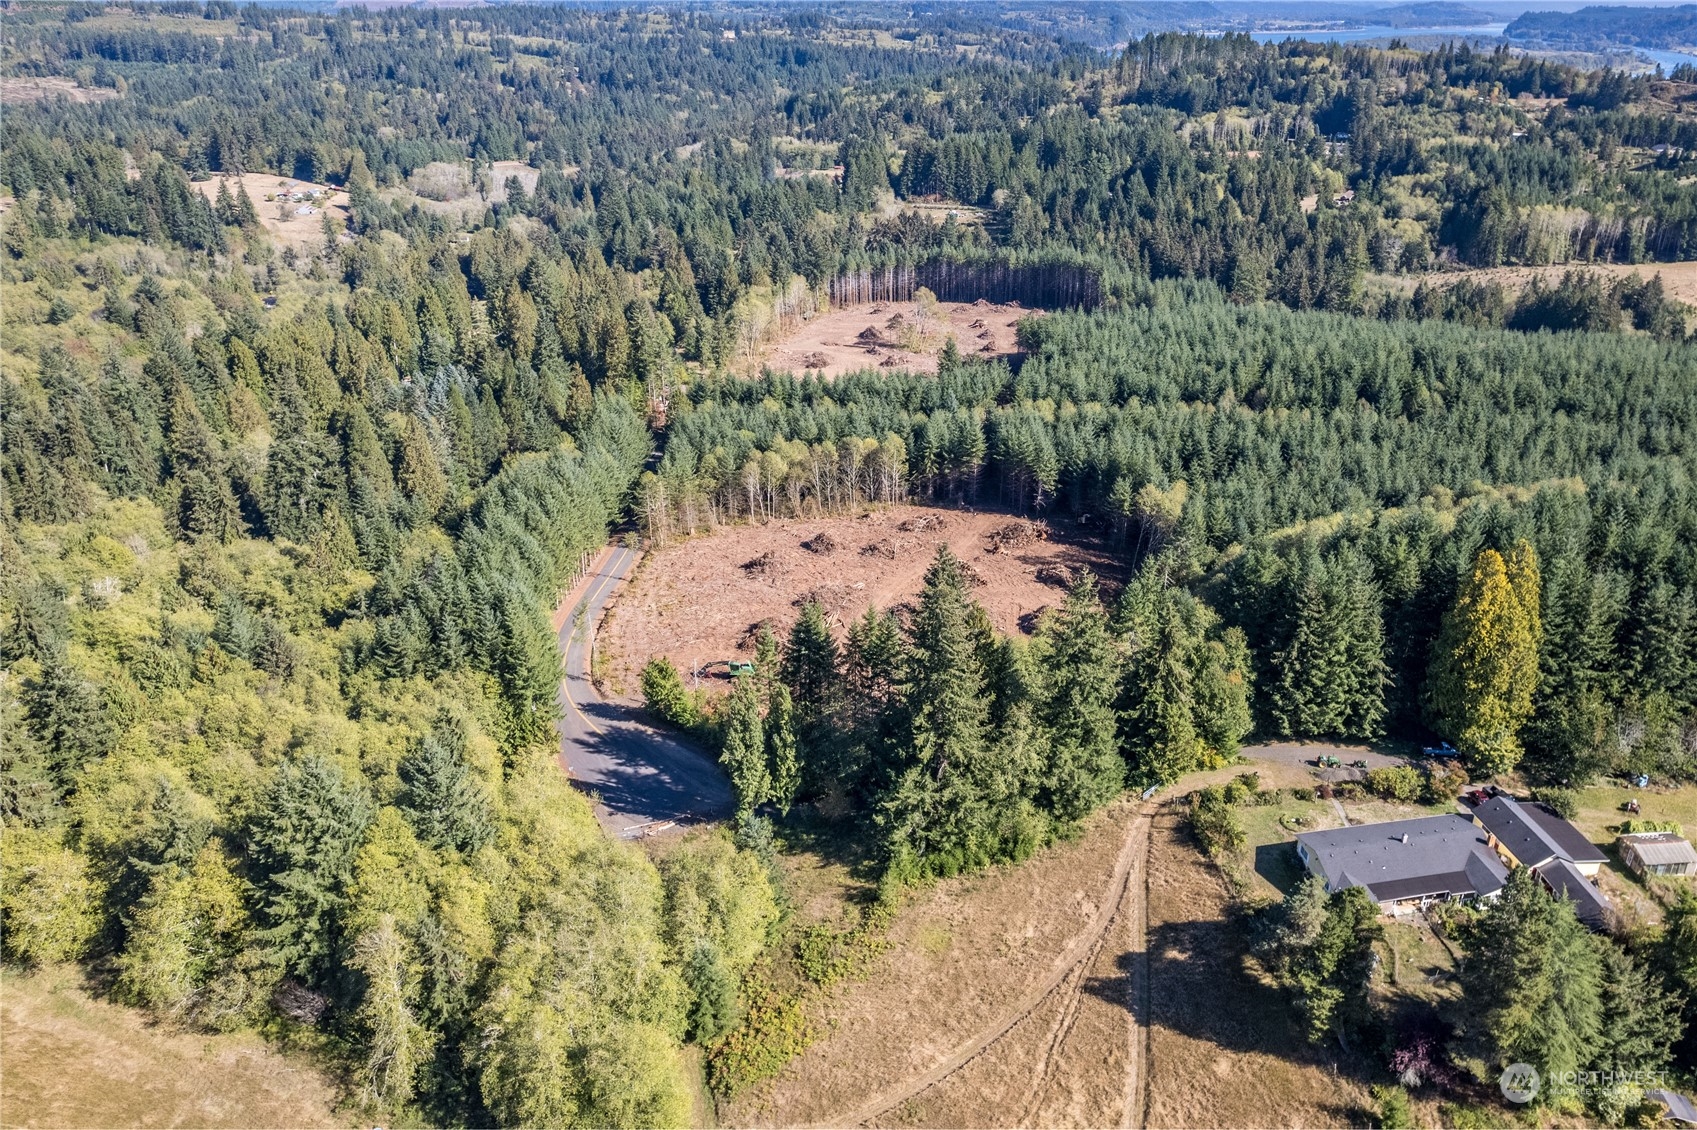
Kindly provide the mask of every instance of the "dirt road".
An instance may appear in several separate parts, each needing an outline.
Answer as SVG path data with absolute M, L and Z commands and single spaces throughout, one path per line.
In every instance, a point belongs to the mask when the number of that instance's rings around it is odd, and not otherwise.
M 964 1069 L 1047 1004 L 1058 1003 L 1058 1016 L 1045 1041 L 1044 1051 L 1028 1092 L 1018 1124 L 1029 1122 L 1046 1096 L 1064 1052 L 1086 986 L 1114 927 L 1128 919 L 1132 930 L 1131 949 L 1134 961 L 1126 1006 L 1130 1018 L 1128 1038 L 1130 1046 L 1122 1127 L 1142 1126 L 1146 1082 L 1144 1066 L 1147 1046 L 1147 949 L 1142 936 L 1147 911 L 1146 876 L 1152 816 L 1160 804 L 1146 802 L 1125 834 L 1108 887 L 1091 924 L 1074 938 L 1041 979 L 987 1025 L 953 1049 L 933 1067 L 875 1095 L 851 1111 L 824 1121 L 826 1125 L 879 1125 L 885 1116 Z
M 735 807 L 729 782 L 717 765 L 699 751 L 643 722 L 636 708 L 603 700 L 588 674 L 595 630 L 611 598 L 620 591 L 640 558 L 636 552 L 623 546 L 605 549 L 554 617 L 566 675 L 560 686 L 560 761 L 575 785 L 596 797 L 596 815 L 609 832 L 626 837 L 664 828 L 724 819 Z

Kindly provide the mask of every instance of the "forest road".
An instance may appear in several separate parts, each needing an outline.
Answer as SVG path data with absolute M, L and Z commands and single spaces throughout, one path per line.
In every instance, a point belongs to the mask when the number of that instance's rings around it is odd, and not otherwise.
M 612 834 L 625 838 L 727 818 L 734 810 L 734 796 L 728 779 L 711 759 L 670 735 L 643 722 L 637 709 L 601 698 L 589 675 L 595 632 L 608 605 L 639 562 L 640 554 L 624 546 L 610 546 L 598 555 L 584 577 L 556 611 L 555 625 L 565 673 L 558 695 L 561 766 L 576 787 L 594 796 L 597 820 Z

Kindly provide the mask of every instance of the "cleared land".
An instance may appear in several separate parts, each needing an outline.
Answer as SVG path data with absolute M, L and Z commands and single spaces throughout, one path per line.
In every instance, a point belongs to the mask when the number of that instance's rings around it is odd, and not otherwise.
M 281 246 L 318 250 L 324 245 L 323 213 L 344 224 L 349 216 L 348 195 L 333 186 L 304 181 L 269 173 L 248 173 L 218 177 L 193 184 L 208 200 L 216 200 L 219 184 L 228 182 L 230 193 L 236 193 L 238 184 L 247 191 L 265 231 Z M 308 198 L 300 200 L 291 199 L 297 195 Z
M 1097 548 L 1058 540 L 1056 533 L 1071 526 L 1049 527 L 1010 515 L 900 505 L 854 517 L 775 521 L 696 536 L 651 553 L 602 626 L 597 639 L 596 672 L 614 695 L 634 695 L 642 665 L 657 654 L 670 658 L 686 675 L 698 665 L 734 658 L 752 659 L 759 624 L 768 620 L 782 638 L 808 598 L 818 599 L 839 630 L 871 606 L 890 609 L 916 597 L 939 544 L 947 544 L 976 577 L 973 593 L 1001 632 L 1033 631 L 1041 610 L 1059 604 L 1068 578 L 1087 567 L 1110 579 L 1119 573 L 1113 560 Z
M 1599 274 L 1609 283 L 1623 277 L 1635 275 L 1647 280 L 1660 275 L 1667 297 L 1697 306 L 1697 262 L 1665 262 L 1660 263 L 1625 264 L 1570 263 L 1533 267 L 1507 267 L 1434 273 L 1416 276 L 1373 275 L 1372 280 L 1393 290 L 1412 293 L 1421 281 L 1435 287 L 1448 287 L 1464 279 L 1478 283 L 1496 283 L 1512 294 L 1527 288 L 1536 279 L 1553 286 L 1569 271 Z
M 58 76 L 24 77 L 0 77 L 0 104 L 19 104 L 42 101 L 63 97 L 74 103 L 91 103 L 118 97 L 118 92 L 112 88 L 79 86 L 73 79 Z
M 848 306 L 824 312 L 771 342 L 761 353 L 757 367 L 796 372 L 813 369 L 829 377 L 866 369 L 895 368 L 919 372 L 936 372 L 938 353 L 952 335 L 961 354 L 1003 358 L 1019 352 L 1015 333 L 1020 319 L 1040 312 L 1012 303 L 992 303 L 981 299 L 974 303 L 940 302 L 932 315 L 922 318 L 915 302 L 893 302 Z
M 336 1091 L 325 1077 L 283 1057 L 252 1034 L 211 1036 L 175 1032 L 148 1024 L 140 1013 L 92 998 L 78 986 L 74 970 L 52 970 L 28 976 L 6 971 L 0 982 L 0 1042 L 4 1048 L 4 1071 L 0 1078 L 0 1125 L 11 1127 L 177 1127 L 331 1127 L 351 1124 L 335 1114 Z

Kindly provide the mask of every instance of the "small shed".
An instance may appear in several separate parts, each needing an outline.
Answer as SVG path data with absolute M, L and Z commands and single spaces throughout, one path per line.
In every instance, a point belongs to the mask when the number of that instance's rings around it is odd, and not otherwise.
M 1642 877 L 1651 875 L 1680 876 L 1697 875 L 1697 851 L 1688 840 L 1672 832 L 1651 832 L 1621 835 L 1618 844 L 1623 862 L 1636 874 Z

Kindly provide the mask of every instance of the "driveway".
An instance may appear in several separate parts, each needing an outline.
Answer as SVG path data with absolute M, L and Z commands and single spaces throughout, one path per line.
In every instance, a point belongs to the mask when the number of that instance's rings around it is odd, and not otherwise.
M 566 674 L 560 688 L 560 761 L 574 785 L 593 796 L 597 818 L 610 833 L 631 838 L 673 827 L 722 820 L 734 812 L 734 796 L 727 778 L 712 759 L 679 739 L 646 723 L 637 708 L 603 700 L 588 675 L 594 635 L 604 611 L 640 560 L 639 553 L 620 545 L 603 551 L 563 605 L 557 635 Z
M 1407 759 L 1375 752 L 1364 746 L 1343 745 L 1315 742 L 1281 742 L 1242 747 L 1241 753 L 1247 759 L 1307 768 L 1322 780 L 1330 782 L 1359 781 L 1365 778 L 1366 770 L 1350 767 L 1350 761 L 1365 760 L 1368 770 L 1407 764 Z M 1344 763 L 1339 769 L 1322 769 L 1316 765 L 1317 759 L 1326 756 L 1336 757 Z

